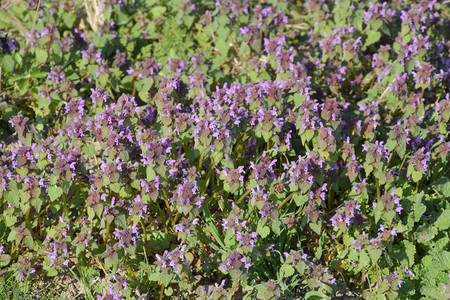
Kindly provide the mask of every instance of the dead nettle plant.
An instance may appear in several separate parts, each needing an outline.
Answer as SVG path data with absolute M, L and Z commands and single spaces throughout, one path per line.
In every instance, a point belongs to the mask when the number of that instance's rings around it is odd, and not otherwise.
M 41 280 L 45 277 L 67 276 L 81 282 L 86 296 L 101 299 L 158 299 L 168 298 L 225 299 L 332 298 L 338 286 L 346 285 L 355 296 L 368 299 L 446 298 L 448 293 L 450 266 L 449 237 L 449 138 L 450 98 L 448 5 L 434 1 L 372 2 L 345 1 L 305 2 L 301 7 L 285 1 L 150 1 L 26 1 L 0 14 L 0 20 L 19 20 L 27 34 L 14 36 L 13 22 L 2 21 L 8 34 L 1 40 L 2 100 L 0 108 L 0 267 L 18 280 Z M 113 278 L 108 285 L 100 278 Z

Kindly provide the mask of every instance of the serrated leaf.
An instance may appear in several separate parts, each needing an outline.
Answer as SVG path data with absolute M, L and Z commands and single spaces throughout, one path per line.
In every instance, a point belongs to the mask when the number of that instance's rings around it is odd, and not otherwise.
M 146 171 L 147 181 L 150 181 L 155 179 L 156 177 L 156 173 L 153 166 L 152 165 L 148 165 L 150 166 L 147 166 Z
M 309 202 L 308 201 L 308 195 L 302 195 L 299 193 L 295 193 L 293 197 L 293 198 L 295 202 L 298 207 L 303 207 L 305 203 Z
M 257 229 L 257 233 L 262 237 L 260 238 L 264 238 L 267 237 L 270 233 L 270 228 L 267 226 L 262 226 Z
M 95 155 L 95 145 L 90 143 L 89 144 L 85 144 L 81 149 L 83 152 L 84 153 L 90 157 L 94 157 Z
M 92 220 L 94 219 L 95 215 L 95 213 L 92 207 L 87 207 L 87 211 L 88 217 Z
M 0 254 L 0 267 L 2 267 L 8 265 L 11 259 L 11 256 L 6 254 Z
M 389 254 L 391 257 L 397 260 L 404 266 L 409 267 L 413 267 L 414 265 L 414 259 L 416 251 L 415 245 L 409 241 L 408 240 L 404 240 L 398 245 L 394 245 L 392 250 Z
M 379 259 L 380 258 L 382 253 L 381 249 L 371 249 L 373 250 L 369 250 L 369 255 L 373 263 L 376 263 Z
M 127 227 L 126 223 L 126 219 L 125 215 L 121 214 L 119 216 L 114 219 L 114 223 L 118 226 L 123 228 Z
M 8 201 L 9 203 L 15 207 L 19 207 L 20 203 L 20 194 L 18 190 L 11 190 L 13 191 L 8 191 L 4 192 L 4 199 Z
M 434 225 L 440 230 L 445 230 L 449 228 L 450 226 L 450 210 L 444 210 L 437 220 L 436 221 Z
M 319 235 L 321 234 L 321 231 L 322 225 L 319 221 L 317 224 L 313 223 L 309 223 L 309 227 L 315 232 Z
M 419 227 L 415 233 L 416 238 L 418 242 L 423 243 L 425 243 L 431 240 L 435 237 L 437 233 L 437 229 L 433 226 L 428 225 L 424 225 L 420 227 Z
M 358 269 L 360 270 L 367 266 L 369 264 L 370 260 L 370 258 L 366 252 L 367 251 L 361 251 L 359 254 L 359 258 Z
M 48 187 L 48 194 L 51 200 L 52 201 L 53 201 L 59 198 L 63 193 L 63 189 L 57 186 L 50 186 L 52 187 Z
M 442 177 L 436 181 L 436 189 L 439 193 L 445 197 L 450 197 L 450 182 L 448 178 L 446 177 Z
M 121 184 L 117 182 L 118 183 L 114 183 L 110 184 L 110 188 L 113 192 L 118 193 L 119 193 L 120 189 L 122 185 Z
M 371 30 L 370 32 L 369 30 L 368 36 L 366 40 L 366 45 L 368 46 L 377 42 L 378 42 L 381 36 L 381 34 L 380 32 Z
M 414 221 L 417 222 L 421 219 L 423 215 L 426 211 L 426 205 L 422 204 L 423 192 L 420 193 L 415 195 L 414 196 Z
M 45 63 L 47 60 L 48 56 L 48 52 L 46 50 L 42 49 L 36 49 L 36 53 L 35 51 L 36 57 L 36 61 L 40 63 Z
M 46 270 L 47 274 L 46 275 L 50 277 L 52 277 L 58 275 L 58 273 L 55 268 L 51 267 L 47 269 Z
M 6 71 L 9 73 L 13 72 L 15 67 L 15 62 L 14 58 L 10 55 L 9 54 L 5 54 L 1 59 L 1 65 L 4 69 Z
M 280 270 L 281 277 L 284 279 L 285 278 L 291 277 L 294 274 L 295 270 L 290 264 L 283 264 L 283 265 Z
M 29 236 L 24 237 L 23 241 L 25 244 L 29 249 L 33 249 L 33 244 L 34 242 L 32 236 L 28 235 Z
M 215 43 L 215 44 L 217 48 L 220 52 L 222 56 L 226 56 L 230 47 L 229 42 L 223 39 L 217 39 Z
M 156 6 L 154 7 L 150 10 L 150 11 L 153 17 L 155 18 L 161 15 L 167 11 L 166 7 L 162 6 Z
M 172 296 L 173 294 L 173 288 L 171 288 L 170 286 L 168 287 L 164 290 L 164 294 L 167 296 Z
M 414 182 L 416 182 L 420 181 L 423 175 L 423 174 L 419 172 L 413 171 L 412 174 L 412 178 Z

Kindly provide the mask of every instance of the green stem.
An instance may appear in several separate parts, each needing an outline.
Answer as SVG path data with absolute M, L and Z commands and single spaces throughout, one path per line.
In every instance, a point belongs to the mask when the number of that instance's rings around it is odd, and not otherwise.
M 331 186 L 328 190 L 328 202 L 327 206 L 328 204 L 328 209 L 331 210 L 332 208 L 332 203 L 334 199 L 334 195 L 332 187 Z
M 64 218 L 68 216 L 68 209 L 66 196 L 63 192 L 63 212 L 62 217 Z
M 251 189 L 248 189 L 238 200 L 236 203 L 237 206 L 251 191 Z
M 110 238 L 110 223 L 106 221 L 107 225 L 106 223 L 106 233 L 105 242 L 106 244 L 109 240 Z
M 286 197 L 283 201 L 277 208 L 278 211 L 291 199 L 296 192 L 292 192 L 289 196 Z
M 378 178 L 375 177 L 376 186 L 377 190 L 377 202 L 378 202 L 381 196 L 381 191 L 379 183 Z
M 28 225 L 31 223 L 31 211 L 32 207 L 30 202 L 30 206 L 26 213 L 25 218 L 25 224 Z
M 172 210 L 171 210 L 168 196 L 167 192 L 164 188 L 162 189 L 166 206 L 169 213 L 169 218 L 168 218 L 166 223 L 165 224 L 165 231 L 167 234 L 168 230 L 167 227 L 170 222 L 171 222 L 173 226 L 175 224 L 174 222 Z
M 388 167 L 392 159 L 393 155 L 394 152 L 392 152 L 389 157 L 387 163 Z
M 222 189 L 218 191 L 213 194 L 207 201 L 208 201 L 207 204 L 209 203 L 209 205 L 212 201 L 214 199 L 225 190 L 223 189 Z M 235 203 L 238 204 L 240 203 Z
M 399 168 L 398 172 L 400 172 L 406 160 L 407 156 L 409 153 L 410 152 L 406 153 Z
M 173 221 L 173 227 L 174 227 L 176 223 L 180 216 L 179 212 L 177 212 Z
M 162 284 L 159 296 L 159 299 L 162 300 L 163 299 L 164 291 L 165 288 L 163 284 Z
M 145 252 L 146 235 L 146 229 L 143 221 L 141 218 L 141 226 L 143 231 L 143 235 L 142 240 L 144 245 L 143 246 Z
M 211 174 L 213 170 L 213 168 L 212 166 L 209 172 L 208 172 L 206 180 L 205 185 L 201 193 L 201 197 L 202 196 L 206 193 L 207 188 L 209 185 L 211 178 Z
M 376 268 L 377 282 L 378 287 L 381 285 L 379 273 L 379 270 L 378 263 L 375 264 Z
M 201 170 L 202 168 L 204 157 L 203 153 L 202 155 L 201 153 L 199 160 L 198 166 L 198 170 Z

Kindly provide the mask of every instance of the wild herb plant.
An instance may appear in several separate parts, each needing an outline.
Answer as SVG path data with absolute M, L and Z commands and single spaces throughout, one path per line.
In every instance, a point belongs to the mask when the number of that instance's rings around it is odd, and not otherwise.
M 12 3 L 0 12 L 0 26 L 7 35 L 1 36 L 1 83 L 0 206 L 0 267 L 14 274 L 17 281 L 58 277 L 82 278 L 85 296 L 101 299 L 151 299 L 167 297 L 201 299 L 266 299 L 331 298 L 340 282 L 362 299 L 445 299 L 450 297 L 450 185 L 449 178 L 450 58 L 449 1 L 304 1 L 161 0 L 111 1 L 32 1 Z M 113 274 L 114 285 L 106 287 L 99 278 Z

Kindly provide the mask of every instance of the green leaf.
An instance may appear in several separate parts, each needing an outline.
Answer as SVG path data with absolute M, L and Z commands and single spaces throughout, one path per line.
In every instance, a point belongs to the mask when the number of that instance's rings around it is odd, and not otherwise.
M 332 298 L 318 291 L 310 291 L 304 295 L 306 300 L 310 299 L 315 300 L 331 299 Z
M 36 61 L 42 64 L 46 62 L 48 57 L 48 52 L 46 50 L 42 49 L 36 49 Z
M 170 242 L 172 238 L 172 236 L 163 232 L 158 231 L 160 232 L 154 231 L 156 232 L 148 232 L 146 236 L 147 243 L 150 248 L 151 249 L 158 252 L 162 252 L 167 249 L 170 245 Z
M 11 256 L 6 254 L 0 254 L 0 267 L 4 267 L 4 266 L 8 265 L 11 259 Z
M 450 210 L 446 209 L 448 210 L 444 210 L 437 220 L 436 219 L 435 226 L 440 230 L 445 230 L 449 228 L 450 226 Z
M 281 277 L 284 279 L 285 278 L 291 277 L 294 274 L 295 270 L 290 264 L 283 264 L 283 265 L 280 270 Z
M 299 193 L 295 193 L 293 197 L 293 198 L 295 202 L 298 207 L 303 207 L 308 201 L 308 195 L 302 195 Z
M 294 93 L 294 100 L 295 106 L 296 108 L 301 106 L 301 105 L 306 99 L 306 95 L 304 95 L 296 93 L 295 95 Z
M 92 207 L 87 207 L 87 212 L 88 216 L 91 220 L 95 218 L 95 213 Z
M 370 32 L 369 30 L 368 36 L 366 40 L 366 45 L 368 46 L 377 42 L 378 42 L 381 36 L 381 34 L 380 32 L 371 30 Z
M 63 189 L 57 186 L 52 186 L 48 188 L 48 194 L 51 200 L 52 201 L 53 201 L 60 197 L 63 193 Z
M 424 195 L 422 191 L 421 193 L 417 194 L 414 195 L 414 221 L 417 222 L 422 218 L 422 216 L 426 211 L 426 204 L 425 206 L 422 202 L 423 195 Z
M 119 193 L 120 189 L 122 185 L 119 183 L 112 183 L 111 185 L 110 183 L 110 188 L 113 192 L 118 193 Z
M 150 12 L 154 18 L 155 18 L 166 12 L 166 7 L 162 6 L 157 6 L 153 7 L 150 11 Z
M 72 28 L 75 21 L 78 15 L 75 13 L 68 12 L 66 11 L 64 15 L 63 21 L 67 28 Z
M 320 222 L 316 224 L 314 223 L 309 223 L 310 228 L 319 235 L 321 234 L 321 226 L 322 228 L 321 224 L 322 225 Z
M 217 48 L 221 53 L 222 56 L 226 56 L 230 47 L 229 42 L 223 39 L 217 39 L 215 43 L 215 44 Z
M 361 270 L 369 264 L 370 260 L 370 259 L 366 251 L 364 250 L 359 253 L 359 260 L 358 269 Z
M 127 227 L 126 223 L 126 219 L 125 215 L 121 214 L 119 216 L 114 219 L 114 223 L 118 226 L 123 228 Z
M 46 78 L 47 76 L 47 72 L 34 72 L 29 75 L 31 79 L 32 78 Z
M 416 251 L 415 245 L 407 240 L 403 240 L 399 245 L 394 245 L 391 252 L 389 254 L 391 257 L 399 261 L 402 265 L 406 267 L 410 267 L 414 266 L 414 259 Z
M 81 149 L 83 152 L 84 153 L 90 157 L 94 157 L 95 155 L 95 145 L 90 143 L 89 144 L 85 144 Z
M 11 73 L 14 71 L 15 65 L 15 61 L 11 55 L 7 54 L 4 54 L 1 60 L 1 65 L 4 69 L 6 71 L 9 73 Z
M 416 182 L 420 181 L 423 175 L 422 174 L 422 173 L 414 171 L 412 173 L 412 178 L 414 182 Z
M 211 233 L 222 248 L 222 249 L 226 249 L 225 245 L 224 244 L 223 239 L 216 226 L 214 222 L 214 219 L 211 214 L 209 207 L 205 204 L 203 204 L 201 208 L 207 224 L 208 224 L 208 228 Z
M 263 227 L 258 227 L 257 229 L 257 233 L 263 238 L 267 237 L 270 233 L 270 228 L 267 226 L 261 226 Z
M 379 259 L 381 257 L 382 251 L 379 249 L 371 249 L 373 250 L 369 250 L 369 255 L 373 263 L 376 263 Z
M 46 269 L 47 273 L 46 275 L 50 277 L 52 277 L 58 275 L 58 273 L 55 268 L 51 267 L 51 268 Z
M 3 221 L 1 221 L 0 224 L 0 239 L 3 238 L 4 234 L 5 235 L 7 227 L 6 223 Z
M 20 203 L 20 194 L 18 190 L 11 190 L 13 191 L 8 191 L 4 192 L 4 197 L 9 203 L 15 207 L 19 207 Z
M 169 286 L 170 287 L 168 287 L 164 290 L 164 294 L 167 296 L 172 296 L 173 294 L 173 288 Z
M 450 182 L 448 178 L 446 177 L 442 177 L 436 181 L 436 191 L 445 197 L 450 197 Z
M 340 262 L 346 257 L 348 253 L 350 248 L 345 248 L 344 250 L 337 255 L 331 264 L 329 270 L 332 271 L 333 271 L 336 265 Z
M 424 226 L 420 226 L 415 233 L 416 238 L 418 242 L 423 243 L 425 243 L 433 239 L 436 235 L 438 233 L 436 228 L 434 226 L 426 225 L 422 225 Z
M 34 242 L 32 236 L 28 235 L 29 236 L 26 236 L 23 240 L 25 244 L 29 249 L 33 249 L 33 244 Z
M 148 181 L 150 181 L 155 179 L 156 177 L 156 173 L 154 169 L 154 166 L 150 165 L 148 165 L 146 169 L 147 182 Z

